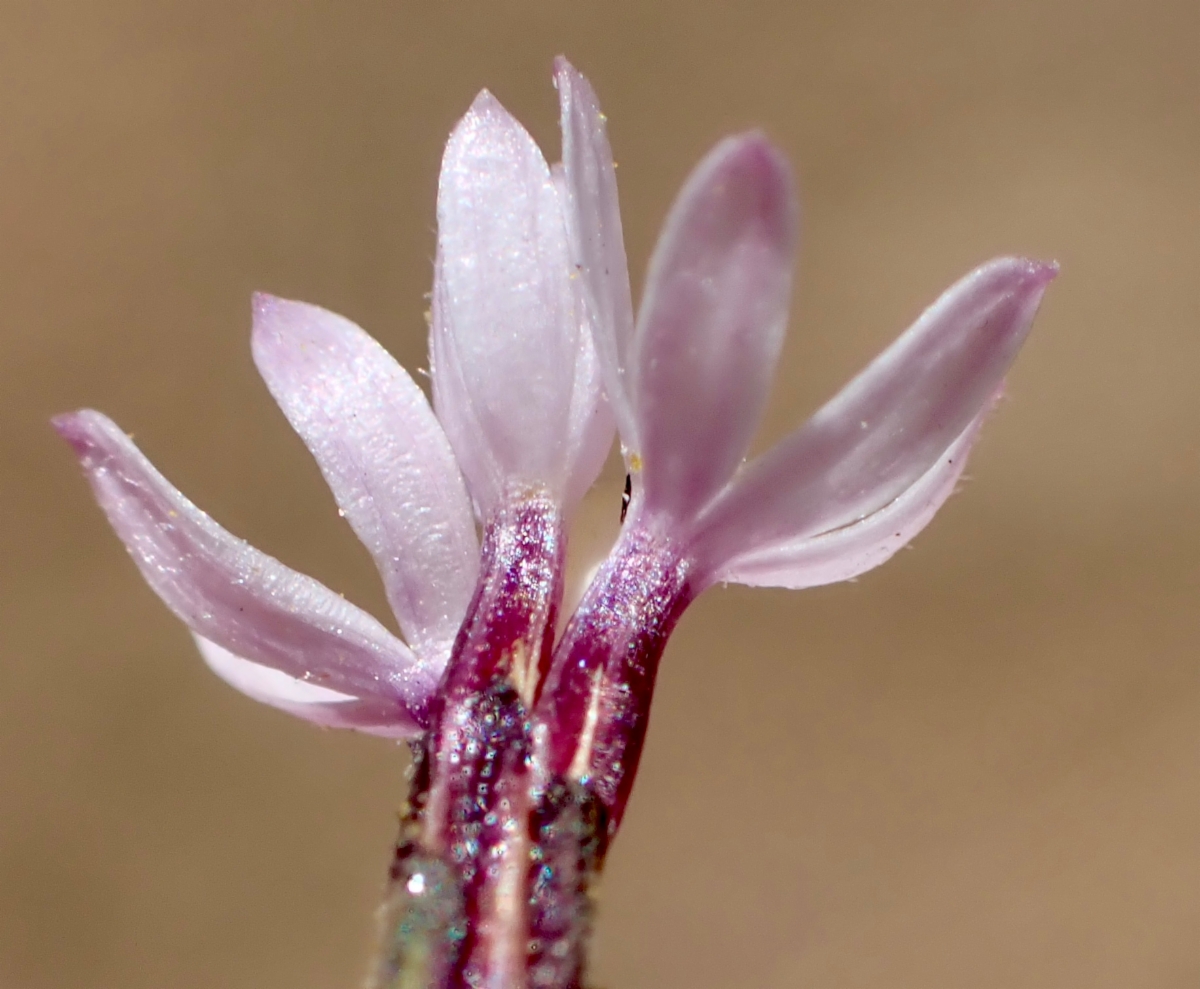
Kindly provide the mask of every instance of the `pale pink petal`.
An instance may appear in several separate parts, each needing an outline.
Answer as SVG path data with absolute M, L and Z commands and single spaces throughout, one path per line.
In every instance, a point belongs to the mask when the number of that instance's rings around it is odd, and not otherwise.
M 55 428 L 75 449 L 99 503 L 151 587 L 192 630 L 238 656 L 340 693 L 360 698 L 377 698 L 405 705 L 416 719 L 436 686 L 438 671 L 418 663 L 407 647 L 376 620 L 312 578 L 301 575 L 228 533 L 174 489 L 111 420 L 95 411 L 85 410 L 55 418 Z
M 982 425 L 994 403 L 989 402 L 987 407 L 928 471 L 891 503 L 860 520 L 835 530 L 811 537 L 778 542 L 732 560 L 717 576 L 716 580 L 756 586 L 771 586 L 799 589 L 850 580 L 882 564 L 914 538 L 930 521 L 954 491 Z
M 316 459 L 344 515 L 372 555 L 386 587 L 390 604 L 412 649 L 427 665 L 439 667 L 446 661 L 474 587 L 478 566 L 478 548 L 471 506 L 449 443 L 420 388 L 381 346 L 351 321 L 318 307 L 259 294 L 254 301 L 253 356 L 270 390 Z
M 437 417 L 454 451 L 457 462 L 464 476 L 477 518 L 483 519 L 486 510 L 495 500 L 504 484 L 503 475 L 483 437 L 483 430 L 463 376 L 458 350 L 446 329 L 445 320 L 449 307 L 446 282 L 442 274 L 441 256 L 435 258 L 428 352 L 433 402 Z M 481 504 L 481 495 L 488 497 L 487 506 Z
M 477 504 L 485 514 L 503 497 L 506 488 L 537 486 L 560 495 L 565 487 L 571 400 L 579 335 L 565 225 L 559 194 L 544 158 L 528 133 L 485 90 L 452 133 L 444 155 L 438 195 L 438 257 L 436 265 L 431 350 L 435 404 Z
M 1046 287 L 1058 268 L 1025 259 L 1003 258 L 985 264 L 953 286 L 868 367 L 803 426 L 754 463 L 729 486 L 696 527 L 696 546 L 713 566 L 781 540 L 798 539 L 849 524 L 884 507 L 923 475 L 976 417 L 1000 383 L 1026 337 Z
M 671 211 L 651 261 L 635 342 L 634 404 L 639 428 L 646 511 L 685 520 L 693 516 L 726 482 L 741 461 L 762 414 L 785 331 L 797 228 L 797 212 L 786 161 L 760 134 L 750 134 L 723 140 L 692 173 Z
M 632 450 L 639 448 L 636 424 L 629 396 L 630 389 L 626 376 L 631 365 L 634 325 L 632 301 L 620 214 L 615 168 L 606 130 L 606 121 L 594 91 L 587 79 L 562 57 L 555 60 L 555 83 L 559 93 L 566 213 L 574 263 L 581 274 L 608 396 L 625 446 Z
M 572 287 L 575 294 L 577 315 L 580 319 L 568 429 L 568 457 L 566 505 L 572 508 L 578 504 L 595 481 L 607 458 L 615 433 L 615 423 L 611 404 L 607 396 L 601 363 L 597 354 L 594 335 L 591 328 L 594 317 L 586 300 L 586 288 L 581 277 L 572 278 Z M 561 163 L 551 166 L 551 172 L 564 203 L 567 199 L 565 172 Z
M 604 390 L 602 371 L 589 326 L 584 324 L 578 335 L 578 350 L 574 367 L 575 380 L 572 392 L 568 426 L 567 480 L 564 504 L 569 511 L 580 502 L 597 478 L 612 446 L 615 430 L 613 412 Z
M 209 668 L 227 683 L 250 698 L 325 728 L 345 728 L 390 738 L 413 738 L 422 728 L 399 701 L 376 697 L 361 699 L 333 691 L 313 683 L 293 678 L 277 670 L 239 657 L 213 642 L 193 633 L 199 651 Z

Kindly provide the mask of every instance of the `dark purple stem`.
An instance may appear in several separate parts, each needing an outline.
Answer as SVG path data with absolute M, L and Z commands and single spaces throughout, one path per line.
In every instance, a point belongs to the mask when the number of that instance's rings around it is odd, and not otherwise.
M 531 759 L 532 753 L 529 711 L 539 672 L 549 658 L 561 588 L 564 543 L 561 515 L 552 501 L 536 497 L 515 502 L 495 514 L 484 530 L 481 579 L 456 642 L 439 695 L 430 746 L 433 762 L 424 816 L 423 849 L 439 855 L 456 870 L 467 927 L 447 985 L 457 987 L 522 985 L 528 953 L 528 883 Z
M 432 709 L 430 735 L 414 748 L 417 760 L 384 910 L 384 946 L 372 989 L 581 989 L 592 910 L 590 888 L 625 809 L 644 743 L 656 673 L 668 636 L 695 592 L 695 565 L 675 545 L 638 520 L 637 513 L 583 599 L 557 647 L 552 649 L 563 562 L 563 524 L 553 501 L 526 497 L 499 510 L 484 529 L 481 577 Z
M 535 712 L 548 740 L 547 765 L 550 776 L 577 781 L 597 794 L 606 809 L 609 837 L 616 833 L 635 777 L 646 734 L 657 668 L 669 635 L 696 592 L 693 585 L 694 564 L 667 539 L 633 521 L 589 587 L 554 652 L 550 673 Z

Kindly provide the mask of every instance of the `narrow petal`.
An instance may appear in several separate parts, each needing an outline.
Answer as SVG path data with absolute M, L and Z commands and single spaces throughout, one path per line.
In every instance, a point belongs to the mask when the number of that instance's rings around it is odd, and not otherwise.
M 452 133 L 444 155 L 438 195 L 438 257 L 436 265 L 431 350 L 435 404 L 477 505 L 486 514 L 511 484 L 543 487 L 560 496 L 565 485 L 571 400 L 579 323 L 575 308 L 565 224 L 558 192 L 542 153 L 525 130 L 485 90 Z
M 720 570 L 723 562 L 778 542 L 799 539 L 849 524 L 884 507 L 928 471 L 983 408 L 1000 383 L 1028 333 L 1046 287 L 1057 271 L 1055 266 L 1022 259 L 1004 258 L 987 263 L 950 288 L 921 318 L 803 426 L 752 465 L 728 487 L 697 528 L 697 546 L 713 567 Z
M 605 392 L 600 363 L 589 326 L 585 324 L 578 334 L 578 350 L 574 366 L 575 377 L 569 413 L 567 472 L 565 503 L 568 510 L 578 504 L 595 481 L 605 462 L 612 445 L 615 432 L 614 416 Z
M 740 462 L 762 415 L 785 331 L 797 228 L 797 212 L 786 161 L 760 134 L 750 134 L 721 141 L 693 172 L 671 211 L 651 261 L 635 344 L 634 402 L 640 435 L 646 510 L 688 520 L 726 483 Z
M 458 464 L 464 476 L 477 518 L 483 519 L 486 513 L 480 498 L 486 498 L 488 507 L 497 499 L 504 483 L 503 475 L 484 439 L 483 429 L 463 376 L 458 349 L 447 331 L 446 315 L 451 308 L 447 298 L 448 290 L 440 256 L 435 258 L 428 353 L 433 403 L 437 417 L 452 447 Z
M 586 299 L 587 290 L 583 278 L 575 277 L 571 280 L 576 302 L 575 311 L 580 320 L 568 428 L 567 507 L 577 505 L 595 481 L 607 458 L 615 433 L 615 423 L 612 405 L 608 398 L 601 362 L 596 349 L 595 336 L 592 329 L 594 314 Z M 562 163 L 551 166 L 552 177 L 559 189 L 561 201 L 566 203 L 569 195 Z
M 391 606 L 413 651 L 431 668 L 445 663 L 469 602 L 478 568 L 478 548 L 471 505 L 447 438 L 419 387 L 382 347 L 354 323 L 318 307 L 259 294 L 254 301 L 253 354 L 259 370 L 288 419 L 314 455 L 345 517 L 373 556 L 386 588 Z
M 927 472 L 891 503 L 860 520 L 823 534 L 769 545 L 731 561 L 715 579 L 722 581 L 758 586 L 771 586 L 799 589 L 850 580 L 882 564 L 919 534 L 954 491 L 984 421 L 994 406 L 993 400 Z
M 75 449 L 99 503 L 151 587 L 192 630 L 235 655 L 342 694 L 405 705 L 411 719 L 418 719 L 437 682 L 437 672 L 418 663 L 407 647 L 376 620 L 318 582 L 288 568 L 228 533 L 174 489 L 111 420 L 95 411 L 85 410 L 55 418 L 56 429 Z
M 620 215 L 615 166 L 606 131 L 606 120 L 591 84 L 561 56 L 555 62 L 555 83 L 559 94 L 566 212 L 573 261 L 581 275 L 607 392 L 625 447 L 633 451 L 640 447 L 626 377 L 631 366 L 634 331 L 633 307 Z
M 271 706 L 322 727 L 352 729 L 389 738 L 406 738 L 416 736 L 422 729 L 401 704 L 382 698 L 361 699 L 291 677 L 277 670 L 245 659 L 194 633 L 194 638 L 201 654 L 209 668 L 227 683 L 252 699 Z

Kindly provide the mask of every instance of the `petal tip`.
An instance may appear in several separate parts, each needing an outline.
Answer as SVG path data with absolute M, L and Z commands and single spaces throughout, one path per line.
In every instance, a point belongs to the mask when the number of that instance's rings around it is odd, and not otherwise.
M 761 130 L 753 130 L 724 139 L 714 152 L 714 189 L 723 192 L 731 188 L 740 188 L 747 197 L 744 207 L 762 220 L 780 224 L 779 234 L 787 239 L 794 237 L 795 217 L 798 209 L 793 192 L 791 167 L 786 157 Z
M 1034 290 L 1042 289 L 1055 279 L 1061 268 L 1056 261 L 1045 261 L 1017 256 L 998 258 L 983 266 L 982 270 L 1010 283 L 1015 288 Z
M 257 291 L 253 296 L 251 347 L 256 363 L 269 353 L 294 352 L 297 345 L 317 345 L 325 338 L 330 321 L 340 319 L 336 315 L 314 304 L 271 295 Z
M 560 54 L 554 58 L 552 79 L 555 87 L 564 95 L 574 90 L 582 90 L 585 97 L 591 103 L 595 103 L 595 95 L 588 80 L 565 56 Z
M 267 293 L 255 291 L 252 295 L 251 317 L 252 315 L 251 336 L 252 348 L 261 345 L 268 336 L 274 336 L 281 300 Z
M 785 156 L 771 141 L 763 130 L 756 128 L 733 136 L 726 139 L 729 149 L 729 160 L 743 168 L 760 174 L 766 178 L 789 177 L 790 167 Z
M 287 300 L 263 291 L 253 291 L 251 299 L 252 313 L 256 320 L 261 316 L 266 316 L 287 304 Z
M 68 443 L 79 458 L 86 461 L 100 447 L 94 432 L 103 424 L 105 417 L 91 409 L 82 409 L 72 412 L 63 413 L 53 416 L 50 420 L 51 425 L 61 438 Z
M 1045 262 L 1032 259 L 1020 258 L 1020 271 L 1014 288 L 1016 297 L 1022 301 L 1023 308 L 1028 311 L 1030 320 L 1039 307 L 1046 291 L 1059 272 L 1059 265 L 1055 261 Z
M 1049 261 L 1028 260 L 1030 280 L 1041 286 L 1046 286 L 1057 277 L 1060 271 L 1060 266 L 1058 262 L 1053 260 Z
M 447 167 L 453 168 L 466 167 L 469 171 L 479 168 L 479 164 L 468 164 L 479 155 L 490 156 L 498 153 L 507 158 L 525 141 L 533 143 L 521 125 L 486 87 L 479 92 L 450 135 L 443 158 L 443 179 Z
M 78 453 L 82 453 L 86 447 L 85 433 L 81 427 L 82 410 L 73 412 L 61 413 L 51 417 L 50 422 L 53 429 Z
M 476 117 L 485 119 L 489 118 L 500 117 L 506 120 L 511 116 L 508 112 L 489 89 L 485 88 L 480 90 L 472 102 L 463 121 Z

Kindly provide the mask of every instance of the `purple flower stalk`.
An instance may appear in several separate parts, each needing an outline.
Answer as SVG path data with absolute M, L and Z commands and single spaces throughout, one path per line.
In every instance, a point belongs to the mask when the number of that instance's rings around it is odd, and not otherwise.
M 321 308 L 260 295 L 254 299 L 253 355 L 266 384 L 315 457 L 343 514 L 374 557 L 404 641 L 337 594 L 230 535 L 171 486 L 112 421 L 90 409 L 57 417 L 54 425 L 77 452 L 100 504 L 152 588 L 192 630 L 204 659 L 218 675 L 251 697 L 313 722 L 412 741 L 411 790 L 391 868 L 375 987 L 561 989 L 582 985 L 590 911 L 588 891 L 623 815 L 644 743 L 658 662 L 679 615 L 705 588 L 719 582 L 802 588 L 853 578 L 885 561 L 924 527 L 952 492 L 1056 267 L 1015 257 L 990 261 L 951 287 L 900 337 L 806 423 L 751 464 L 742 461 L 761 418 L 785 331 L 797 234 L 797 210 L 787 163 L 762 135 L 752 132 L 719 142 L 685 182 L 652 257 L 641 308 L 634 316 L 605 120 L 589 82 L 561 58 L 556 65 L 564 162 L 550 167 L 527 132 L 485 90 L 451 134 L 441 168 L 430 346 L 433 408 L 403 369 L 359 327 Z M 627 512 L 619 539 L 556 640 L 567 526 L 611 448 L 615 423 L 627 467 Z

